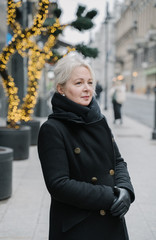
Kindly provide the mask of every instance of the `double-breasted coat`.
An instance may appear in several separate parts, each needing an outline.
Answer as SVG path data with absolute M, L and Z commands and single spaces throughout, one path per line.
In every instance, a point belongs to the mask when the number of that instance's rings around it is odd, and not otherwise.
M 134 193 L 127 168 L 127 164 L 121 156 L 113 136 L 104 116 L 102 116 L 98 107 L 94 99 L 93 99 L 90 107 L 83 107 L 73 102 L 57 93 L 55 93 L 52 101 L 54 113 L 49 118 L 41 127 L 38 142 L 38 151 L 41 164 L 46 185 L 52 199 L 50 213 L 49 240 L 92 240 L 96 238 L 98 240 L 128 240 L 127 230 L 124 218 L 112 217 L 109 211 L 114 199 L 114 195 L 113 186 L 125 188 L 130 192 L 132 202 L 134 199 Z

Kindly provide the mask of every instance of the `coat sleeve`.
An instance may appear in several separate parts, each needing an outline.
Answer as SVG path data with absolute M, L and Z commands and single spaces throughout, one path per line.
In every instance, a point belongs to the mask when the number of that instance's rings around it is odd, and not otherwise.
M 129 174 L 127 166 L 127 164 L 121 156 L 120 152 L 119 151 L 118 147 L 115 141 L 114 140 L 115 157 L 116 158 L 115 179 L 116 186 L 119 187 L 127 189 L 129 192 L 131 197 L 131 201 L 133 202 L 135 198 L 134 191 Z
M 61 133 L 58 129 L 54 124 L 45 123 L 41 126 L 39 134 L 38 143 L 38 151 L 43 173 L 46 185 L 49 192 L 53 198 L 60 202 L 77 207 L 82 209 L 91 210 L 109 209 L 114 199 L 114 194 L 113 190 L 110 186 L 100 185 L 94 185 L 90 183 L 75 180 L 70 178 L 68 159 L 67 156 L 63 137 Z

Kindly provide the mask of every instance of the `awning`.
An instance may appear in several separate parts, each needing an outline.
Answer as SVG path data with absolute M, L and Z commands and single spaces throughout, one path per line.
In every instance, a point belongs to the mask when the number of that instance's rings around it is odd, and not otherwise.
M 152 67 L 154 68 L 150 68 L 146 70 L 145 71 L 145 75 L 151 75 L 156 74 L 156 67 Z

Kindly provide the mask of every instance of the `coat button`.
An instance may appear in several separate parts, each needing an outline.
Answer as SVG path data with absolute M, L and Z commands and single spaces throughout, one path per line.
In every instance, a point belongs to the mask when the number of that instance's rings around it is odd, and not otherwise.
M 80 154 L 81 151 L 79 147 L 78 147 L 74 149 L 75 154 Z
M 91 179 L 92 183 L 96 183 L 97 181 L 97 177 L 92 177 Z
M 112 177 L 115 173 L 113 169 L 112 168 L 109 172 Z
M 100 210 L 100 214 L 101 216 L 105 216 L 106 214 L 105 210 L 101 209 L 103 210 Z

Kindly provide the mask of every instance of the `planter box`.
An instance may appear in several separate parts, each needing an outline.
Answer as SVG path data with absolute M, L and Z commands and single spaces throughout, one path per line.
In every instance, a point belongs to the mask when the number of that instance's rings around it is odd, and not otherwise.
M 29 158 L 29 154 L 30 140 L 31 128 L 28 126 L 19 126 L 21 127 L 17 129 L 4 127 L 0 127 L 0 146 L 8 147 L 13 149 L 14 154 L 13 155 L 14 160 L 22 160 L 27 159 Z
M 12 171 L 13 153 L 13 149 L 8 148 L 0 146 L 0 200 L 3 200 L 8 198 L 11 197 L 12 191 Z
M 21 124 L 22 125 L 31 127 L 31 137 L 30 144 L 33 145 L 37 145 L 38 137 L 38 135 L 40 127 L 40 121 L 36 120 L 31 120 L 27 122 L 22 121 Z

